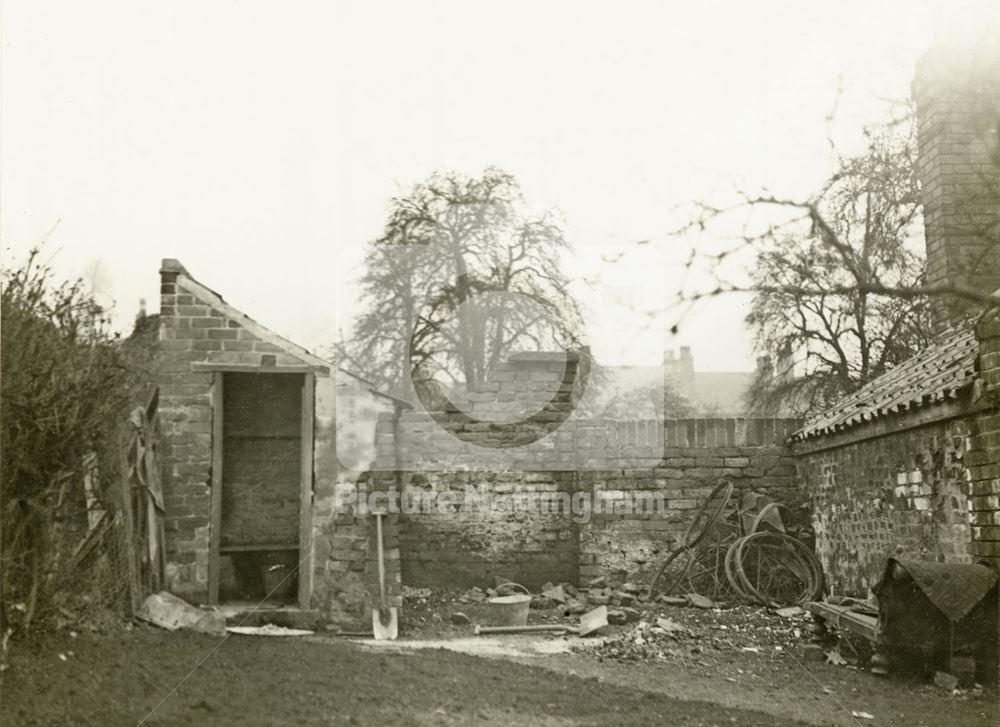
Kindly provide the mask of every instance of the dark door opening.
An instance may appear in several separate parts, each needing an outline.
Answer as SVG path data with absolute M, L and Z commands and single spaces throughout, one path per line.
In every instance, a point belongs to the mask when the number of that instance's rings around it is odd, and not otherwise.
M 300 562 L 303 467 L 303 400 L 304 374 L 228 373 L 222 374 L 221 489 L 218 542 L 218 602 L 267 602 L 273 605 L 291 604 L 299 600 L 298 566 Z

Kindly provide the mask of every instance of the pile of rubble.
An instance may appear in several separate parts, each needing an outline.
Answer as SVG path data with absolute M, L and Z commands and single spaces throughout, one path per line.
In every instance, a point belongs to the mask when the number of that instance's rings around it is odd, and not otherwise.
M 592 644 L 581 643 L 580 649 L 599 658 L 627 662 L 685 660 L 694 657 L 703 658 L 714 654 L 724 658 L 733 651 L 776 655 L 798 648 L 809 629 L 810 618 L 807 612 L 797 608 L 783 609 L 777 612 L 746 606 L 724 609 L 719 608 L 705 609 L 660 606 L 647 611 L 633 626 Z

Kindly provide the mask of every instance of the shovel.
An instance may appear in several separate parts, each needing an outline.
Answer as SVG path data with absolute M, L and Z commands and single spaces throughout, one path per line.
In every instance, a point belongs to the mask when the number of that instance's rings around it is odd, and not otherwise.
M 385 578 L 385 569 L 382 530 L 382 522 L 383 512 L 373 512 L 376 519 L 377 537 L 378 571 L 379 575 L 380 601 L 379 607 L 372 610 L 373 635 L 376 640 L 395 640 L 398 635 L 398 616 L 396 607 L 390 607 L 386 599 Z

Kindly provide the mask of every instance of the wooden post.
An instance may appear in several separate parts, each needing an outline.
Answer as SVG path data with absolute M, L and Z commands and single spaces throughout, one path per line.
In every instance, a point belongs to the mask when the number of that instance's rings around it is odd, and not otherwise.
M 208 572 L 208 602 L 213 605 L 219 603 L 219 550 L 221 539 L 222 475 L 223 449 L 223 393 L 224 372 L 216 371 L 213 378 L 212 453 L 211 480 L 211 515 Z
M 305 373 L 303 382 L 301 410 L 301 468 L 299 562 L 298 575 L 300 608 L 307 610 L 310 606 L 313 574 L 312 533 L 312 513 L 314 473 L 313 468 L 314 435 L 315 373 Z

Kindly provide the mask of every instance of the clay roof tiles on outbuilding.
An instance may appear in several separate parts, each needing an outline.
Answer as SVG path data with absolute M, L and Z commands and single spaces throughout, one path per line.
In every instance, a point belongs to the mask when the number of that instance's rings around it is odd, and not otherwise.
M 808 420 L 804 427 L 792 435 L 792 439 L 799 441 L 844 430 L 876 418 L 957 398 L 962 391 L 974 382 L 978 345 L 973 326 L 969 324 L 948 329 L 924 350 L 840 400 L 834 405 Z

